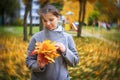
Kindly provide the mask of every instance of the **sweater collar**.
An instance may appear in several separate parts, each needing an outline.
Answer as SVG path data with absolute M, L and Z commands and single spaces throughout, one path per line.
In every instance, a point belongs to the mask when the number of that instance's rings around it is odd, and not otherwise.
M 50 31 L 61 32 L 65 30 L 63 28 L 60 24 L 56 29 L 52 30 L 50 30 L 46 28 L 45 29 L 45 30 Z

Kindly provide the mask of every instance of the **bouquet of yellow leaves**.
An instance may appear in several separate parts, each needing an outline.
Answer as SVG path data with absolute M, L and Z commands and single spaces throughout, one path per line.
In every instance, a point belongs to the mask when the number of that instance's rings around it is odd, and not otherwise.
M 29 55 L 32 55 L 37 54 L 38 56 L 38 62 L 44 61 L 46 65 L 47 64 L 50 63 L 55 62 L 54 59 L 58 57 L 59 56 L 60 56 L 57 52 L 56 48 L 57 49 L 55 46 L 55 42 L 51 43 L 51 41 L 49 40 L 44 40 L 46 41 L 41 42 L 43 43 L 37 42 L 36 41 L 35 48 L 31 54 Z

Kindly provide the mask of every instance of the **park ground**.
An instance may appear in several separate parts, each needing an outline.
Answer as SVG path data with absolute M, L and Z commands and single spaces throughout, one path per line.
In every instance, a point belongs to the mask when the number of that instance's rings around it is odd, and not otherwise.
M 110 30 L 100 29 L 96 27 L 83 27 L 82 32 L 82 37 L 78 38 L 76 37 L 77 33 L 77 32 L 73 30 L 67 31 L 65 32 L 72 34 L 76 45 L 76 46 L 80 59 L 80 60 L 79 64 L 75 67 L 68 67 L 71 79 L 72 80 L 119 80 L 120 78 L 119 76 L 120 72 L 120 31 L 114 28 Z M 0 64 L 0 79 L 5 80 L 29 80 L 30 78 L 30 70 L 26 67 L 25 62 L 26 52 L 28 44 L 28 41 L 24 42 L 23 39 L 23 31 L 22 27 L 14 26 L 15 27 L 10 26 L 8 27 L 0 27 Z M 38 32 L 38 27 L 34 27 L 33 29 L 33 33 Z M 30 39 L 31 37 L 32 36 L 27 37 Z

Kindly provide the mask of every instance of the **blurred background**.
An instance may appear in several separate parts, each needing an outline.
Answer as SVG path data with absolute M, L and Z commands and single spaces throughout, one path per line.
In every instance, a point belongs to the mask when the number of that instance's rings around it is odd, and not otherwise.
M 30 70 L 26 67 L 25 62 L 25 58 L 27 53 L 27 49 L 28 43 L 32 35 L 37 32 L 42 30 L 43 29 L 43 25 L 41 21 L 41 17 L 37 14 L 38 10 L 39 10 L 47 4 L 51 4 L 55 6 L 59 9 L 60 13 L 60 19 L 59 24 L 63 25 L 64 28 L 66 32 L 71 34 L 73 37 L 76 44 L 76 45 L 80 59 L 80 63 L 74 68 L 69 67 L 70 74 L 71 80 L 120 80 L 119 73 L 120 75 L 120 20 L 120 0 L 4 0 L 0 2 L 0 67 L 0 80 L 30 80 L 31 74 Z

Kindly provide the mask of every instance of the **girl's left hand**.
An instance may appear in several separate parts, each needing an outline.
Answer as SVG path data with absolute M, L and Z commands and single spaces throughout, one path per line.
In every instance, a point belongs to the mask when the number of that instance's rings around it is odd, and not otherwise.
M 63 43 L 59 43 L 59 42 L 55 44 L 55 46 L 57 49 L 58 50 L 59 50 L 64 53 L 66 50 L 65 45 L 64 47 Z

